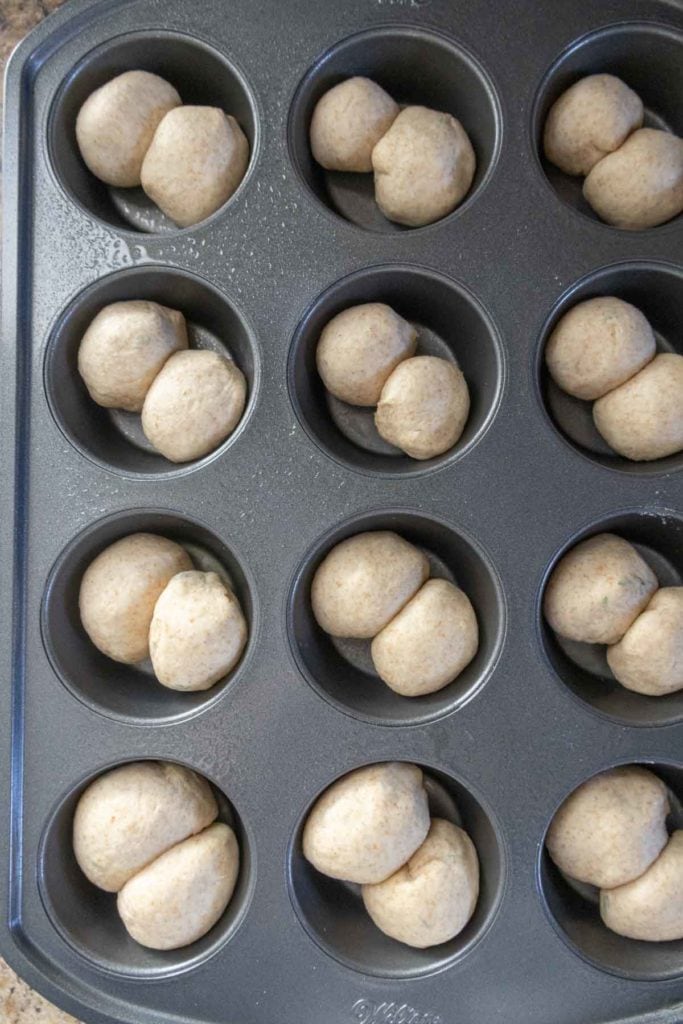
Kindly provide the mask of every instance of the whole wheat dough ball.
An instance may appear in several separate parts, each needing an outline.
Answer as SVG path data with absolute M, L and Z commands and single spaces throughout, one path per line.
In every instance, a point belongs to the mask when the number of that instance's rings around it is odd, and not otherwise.
M 416 765 L 400 762 L 388 762 L 366 766 L 351 772 L 335 782 L 318 798 L 305 823 L 303 834 L 303 854 L 317 870 L 330 877 L 362 884 L 383 881 L 407 861 L 423 841 L 429 829 L 429 808 L 421 770 Z
M 632 378 L 597 401 L 593 407 L 593 419 L 600 434 L 617 453 L 633 461 L 644 461 L 662 458 L 683 450 L 683 354 L 660 353 Z
M 387 219 L 412 227 L 425 225 L 444 217 L 455 209 L 470 189 L 476 168 L 476 158 L 468 136 L 460 122 L 450 115 L 420 106 L 410 106 L 400 112 L 387 132 L 377 143 L 372 152 L 376 201 Z
M 382 390 L 375 417 L 376 428 L 382 437 L 415 459 L 426 460 L 448 451 L 460 438 L 469 415 L 470 401 L 468 386 L 460 369 L 447 360 L 430 356 L 415 356 L 400 363 L 389 376 Z
M 584 197 L 602 220 L 617 227 L 632 230 L 639 230 L 659 225 L 678 215 L 683 209 L 683 140 L 668 132 L 649 128 L 641 128 L 634 132 L 620 148 L 597 163 L 585 180 L 583 187 Z
M 633 622 L 646 606 L 659 585 L 654 573 L 631 544 L 618 536 L 604 533 L 596 535 L 580 542 L 561 558 L 553 570 L 545 590 L 543 605 L 544 615 L 552 629 L 561 636 L 571 640 L 587 643 L 613 644 L 619 641 Z
M 477 903 L 479 891 L 479 865 L 475 847 L 465 831 L 446 820 L 435 818 L 423 843 L 406 863 L 387 879 L 375 884 L 367 884 L 362 887 L 362 896 L 365 907 L 376 926 L 392 938 L 416 948 L 427 948 L 447 941 L 459 934 L 471 918 Z
M 683 829 L 673 832 L 663 851 L 650 867 L 638 878 L 616 888 L 602 890 L 600 896 L 600 909 L 602 920 L 612 931 L 629 938 L 650 941 L 669 941 L 683 939 Z
M 312 609 L 317 622 L 325 632 L 335 637 L 372 638 L 393 618 L 428 578 L 429 566 L 425 555 L 412 544 L 391 531 L 373 531 L 355 535 L 337 544 L 322 561 L 313 578 L 311 589 Z
M 212 351 L 206 350 L 188 350 L 176 353 L 169 358 L 149 388 L 142 410 L 142 427 L 145 435 L 158 451 L 172 462 L 179 463 L 197 459 L 215 450 L 233 431 L 241 418 L 246 400 L 247 387 L 244 375 L 232 361 Z
M 665 784 L 649 770 L 636 766 L 621 766 L 596 775 L 578 787 L 565 801 L 556 813 L 546 836 L 546 846 L 553 861 L 569 877 L 603 888 L 619 886 L 641 875 L 655 860 L 667 842 L 666 817 L 670 809 Z
M 586 175 L 598 161 L 621 146 L 632 131 L 642 125 L 644 112 L 642 102 L 636 93 L 617 77 L 609 74 L 594 74 L 581 79 L 565 91 L 551 107 L 544 127 L 544 149 L 546 158 L 566 173 L 572 175 Z
M 566 393 L 583 400 L 596 400 L 628 380 L 655 357 L 656 343 L 651 326 L 643 314 L 631 304 L 613 296 L 591 298 L 576 305 L 563 316 L 551 334 L 545 349 L 545 358 L 548 369 L 555 383 Z
M 607 661 L 616 679 L 629 690 L 653 696 L 661 696 L 683 689 L 683 586 L 662 588 L 656 592 L 645 609 L 636 619 L 619 642 L 607 649 Z
M 403 360 L 413 355 L 417 342 L 417 332 L 411 325 L 386 304 L 374 302 L 350 307 L 332 318 L 321 333 L 316 352 L 317 369 L 328 391 L 342 401 L 359 406 L 374 406 L 378 403 L 383 386 L 394 368 Z
M 420 696 L 437 691 L 455 679 L 476 654 L 478 647 L 478 625 L 476 615 L 467 595 L 452 583 L 442 579 L 432 579 L 427 581 L 417 593 L 375 637 L 371 645 L 372 660 L 379 675 L 392 690 L 406 697 Z
M 181 227 L 191 226 L 205 219 L 222 206 L 236 190 L 245 175 L 249 159 L 249 144 L 238 122 L 218 108 L 205 106 L 183 106 L 169 112 L 159 124 L 142 164 L 141 181 L 144 191 L 171 220 Z
M 181 105 L 181 98 L 173 87 L 159 76 L 142 70 L 135 70 L 120 74 L 93 92 L 80 108 L 76 122 L 76 138 L 82 158 L 91 172 L 105 183 L 120 187 L 140 186 L 142 163 L 156 129 L 163 117 L 171 110 Z
M 105 306 L 94 318 L 82 338 L 78 353 L 78 369 L 92 399 L 101 406 L 139 412 L 151 383 L 171 354 L 188 346 L 185 320 L 182 313 L 151 301 L 134 300 L 118 302 Z
M 149 656 L 149 629 L 156 601 L 169 580 L 177 573 L 192 569 L 192 562 L 186 551 L 177 543 L 154 534 L 136 533 L 116 541 L 99 554 L 90 564 L 81 581 L 79 596 L 79 609 L 82 624 L 91 641 L 104 654 L 118 662 L 135 665 Z
M 377 83 L 365 77 L 357 76 L 341 82 L 326 92 L 318 102 L 313 113 L 310 129 L 310 143 L 314 158 L 325 169 L 336 171 L 357 172 L 372 172 L 371 156 L 373 148 L 389 128 L 399 113 L 399 106 Z
M 215 572 L 188 571 L 175 575 L 169 582 L 156 602 L 149 632 L 150 655 L 156 677 L 163 685 L 172 689 L 186 691 L 206 690 L 229 673 L 238 662 L 247 640 L 247 625 L 238 600 Z
M 165 852 L 129 880 L 118 893 L 117 908 L 127 930 L 133 939 L 145 947 L 158 950 L 169 950 L 186 946 L 205 935 L 221 917 L 231 899 L 239 871 L 239 847 L 233 831 L 225 824 L 216 822 L 199 834 L 186 839 Z
M 214 795 L 207 781 L 189 769 L 176 764 L 150 761 L 125 764 L 103 774 L 88 786 L 79 799 L 73 820 L 73 849 L 80 868 L 93 884 L 107 891 L 116 892 L 137 872 L 178 842 L 202 830 L 216 818 L 218 811 Z

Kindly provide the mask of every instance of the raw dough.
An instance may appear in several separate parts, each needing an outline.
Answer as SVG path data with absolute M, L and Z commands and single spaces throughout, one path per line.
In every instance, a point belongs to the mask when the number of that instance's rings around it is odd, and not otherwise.
M 580 786 L 567 798 L 555 815 L 546 837 L 546 846 L 555 864 L 570 877 L 603 888 L 619 886 L 640 876 L 656 859 L 667 842 L 666 817 L 670 810 L 665 784 L 649 770 L 630 765 L 615 768 L 596 775 Z
M 387 878 L 406 862 L 422 843 L 429 829 L 429 808 L 421 770 L 416 765 L 400 762 L 386 762 L 363 767 L 351 772 L 335 782 L 318 798 L 305 823 L 303 834 L 303 853 L 316 869 L 331 877 L 363 884 L 380 882 Z
M 149 629 L 156 601 L 164 587 L 176 573 L 192 569 L 192 563 L 188 554 L 179 544 L 155 534 L 137 533 L 123 538 L 110 545 L 93 560 L 84 574 L 80 587 L 79 604 L 81 622 L 91 641 L 104 654 L 116 661 L 132 665 L 143 660 L 149 656 Z
M 641 128 L 633 133 L 620 148 L 597 163 L 584 182 L 583 193 L 589 204 L 603 220 L 617 227 L 632 230 L 639 230 L 659 225 L 678 215 L 683 209 L 683 140 L 668 132 L 649 128 Z
M 327 91 L 317 103 L 313 113 L 310 129 L 310 140 L 313 156 L 318 163 L 328 170 L 354 172 L 370 172 L 372 168 L 371 154 L 374 146 L 389 128 L 399 112 L 399 107 L 389 95 L 377 84 L 368 78 L 356 76 L 341 82 Z
M 470 407 L 469 389 L 460 369 L 447 360 L 430 356 L 417 356 L 402 361 L 389 376 L 382 390 L 375 417 L 376 429 L 385 440 L 406 452 L 410 457 L 421 460 L 430 459 L 451 449 L 461 436 L 468 418 Z
M 77 804 L 73 825 L 73 848 L 79 866 L 89 880 L 101 889 L 115 893 L 142 868 L 178 842 L 201 831 L 216 818 L 218 810 L 212 790 L 207 781 L 189 769 L 176 764 L 152 761 L 126 763 L 101 775 L 85 789 Z
M 208 217 L 222 206 L 236 190 L 245 175 L 249 160 L 249 143 L 235 118 L 214 107 L 202 106 L 183 106 L 169 112 L 160 123 L 145 156 L 141 172 L 142 187 L 147 194 L 171 220 L 181 227 L 194 225 Z
M 636 619 L 619 642 L 607 649 L 607 661 L 616 679 L 625 687 L 636 692 L 653 696 L 661 696 L 683 689 L 683 586 L 662 588 L 656 592 L 645 609 Z
M 176 353 L 169 358 L 149 389 L 142 410 L 142 426 L 146 437 L 168 460 L 178 463 L 197 459 L 213 451 L 233 432 L 241 417 L 245 406 L 247 389 L 244 375 L 233 362 L 210 350 L 188 350 Z
M 353 405 L 364 406 L 377 406 L 383 386 L 390 374 L 399 363 L 413 354 L 417 343 L 417 333 L 413 327 L 386 304 L 375 302 L 354 306 L 344 310 L 332 318 L 321 333 L 316 352 L 316 360 L 318 371 L 328 391 L 341 400 Z
M 605 925 L 613 931 L 629 938 L 650 941 L 670 941 L 683 939 L 683 829 L 673 832 L 667 845 L 654 863 L 638 878 L 617 888 L 602 891 L 600 895 L 600 906 L 601 916 Z
M 156 602 L 149 632 L 150 653 L 155 676 L 164 686 L 183 691 L 206 690 L 229 673 L 237 664 L 247 640 L 247 625 L 238 600 L 215 572 L 190 571 L 177 574 L 169 582 Z
M 563 556 L 553 570 L 545 590 L 543 608 L 546 619 L 553 630 L 567 639 L 587 643 L 613 644 L 619 641 L 646 605 L 659 585 L 654 573 L 629 542 L 612 534 L 598 534 L 579 543 Z
M 412 947 L 427 948 L 450 940 L 462 931 L 474 912 L 479 894 L 479 865 L 475 847 L 466 832 L 446 820 L 432 819 L 427 837 L 408 862 L 383 882 L 363 885 L 362 896 L 365 907 L 374 922 L 385 934 Z
M 621 146 L 632 131 L 642 126 L 644 110 L 642 102 L 636 93 L 617 77 L 609 74 L 594 74 L 581 79 L 565 91 L 551 107 L 546 120 L 544 132 L 544 151 L 548 160 L 570 175 L 586 175 L 598 161 Z
M 545 351 L 545 360 L 553 380 L 566 393 L 583 400 L 596 400 L 628 380 L 654 358 L 656 351 L 656 341 L 651 327 L 644 315 L 634 306 L 614 296 L 601 296 L 584 301 L 570 309 L 560 320 L 550 336 Z
M 618 454 L 635 461 L 644 461 L 663 458 L 683 450 L 683 355 L 662 352 L 632 378 L 597 401 L 593 407 L 593 419 L 598 430 L 607 442 Z
M 355 535 L 337 544 L 326 556 L 316 571 L 311 588 L 311 599 L 313 612 L 318 623 L 326 633 L 339 637 L 372 638 L 394 617 L 425 581 L 430 573 L 426 556 L 414 546 L 391 531 L 374 531 Z
M 182 313 L 151 301 L 134 300 L 113 303 L 104 307 L 94 318 L 82 338 L 78 353 L 78 369 L 92 399 L 101 406 L 139 412 L 150 385 L 171 354 L 188 346 L 186 324 Z
M 163 117 L 171 110 L 181 104 L 180 96 L 170 84 L 157 75 L 141 70 L 133 70 L 120 74 L 93 92 L 80 108 L 76 122 L 76 138 L 83 160 L 94 175 L 107 184 L 120 187 L 140 186 L 142 163 L 156 129 Z
M 442 579 L 432 579 L 427 581 L 417 593 L 373 639 L 371 649 L 373 663 L 382 680 L 396 692 L 407 697 L 419 696 L 435 692 L 454 680 L 474 657 L 478 648 L 478 624 L 474 610 L 466 594 L 451 583 Z
M 451 213 L 468 193 L 475 173 L 476 158 L 468 136 L 460 122 L 450 115 L 420 106 L 410 106 L 402 110 L 386 133 L 375 146 L 372 152 L 376 200 L 384 215 L 390 220 L 413 227 L 429 224 Z

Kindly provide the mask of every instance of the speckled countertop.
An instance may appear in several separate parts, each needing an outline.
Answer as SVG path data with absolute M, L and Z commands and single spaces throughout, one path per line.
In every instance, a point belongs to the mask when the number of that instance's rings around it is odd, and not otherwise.
M 0 957 L 0 1024 L 78 1024 L 73 1017 L 57 1009 L 28 987 L 9 967 Z M 0 0 L 0 107 L 4 99 L 3 92 L 4 66 L 15 45 L 38 23 L 64 2 L 64 0 Z

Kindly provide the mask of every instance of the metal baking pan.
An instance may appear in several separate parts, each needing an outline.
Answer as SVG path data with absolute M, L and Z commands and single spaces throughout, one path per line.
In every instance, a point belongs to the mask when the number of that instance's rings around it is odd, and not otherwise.
M 585 651 L 562 649 L 544 627 L 538 602 L 553 560 L 579 537 L 607 527 L 635 541 L 665 583 L 683 580 L 683 458 L 628 465 L 600 445 L 582 403 L 563 403 L 543 374 L 543 340 L 562 310 L 579 298 L 607 291 L 633 299 L 651 319 L 661 348 L 681 348 L 683 219 L 637 234 L 606 227 L 583 205 L 576 183 L 554 175 L 539 157 L 538 140 L 547 106 L 575 77 L 601 69 L 621 75 L 644 97 L 648 120 L 683 134 L 683 9 L 679 3 L 642 0 L 495 3 L 491 0 L 294 0 L 193 0 L 74 0 L 26 39 L 10 62 L 7 91 L 2 407 L 2 807 L 2 951 L 18 972 L 49 998 L 87 1021 L 141 1024 L 576 1024 L 683 1021 L 683 943 L 637 944 L 606 932 L 589 903 L 565 884 L 543 857 L 543 836 L 557 806 L 578 783 L 606 766 L 633 761 L 654 764 L 676 794 L 683 796 L 683 709 L 680 698 L 640 699 L 604 679 Z M 205 774 L 223 795 L 222 812 L 239 830 L 243 860 L 238 889 L 226 915 L 208 936 L 186 950 L 156 954 L 127 940 L 111 900 L 84 882 L 69 847 L 70 816 L 85 783 L 114 763 L 140 758 L 175 759 Z M 433 950 L 413 951 L 382 936 L 363 915 L 356 894 L 315 874 L 300 855 L 299 832 L 306 809 L 331 780 L 358 765 L 399 758 L 425 766 L 435 806 L 454 805 L 478 847 L 484 883 L 476 914 L 461 936 Z M 76 602 L 79 575 L 90 558 L 112 539 L 137 529 L 155 530 L 188 543 L 200 564 L 220 563 L 231 576 L 251 624 L 248 651 L 231 679 L 205 694 L 173 695 L 141 674 L 99 659 L 79 629 Z M 428 551 L 435 571 L 458 580 L 475 604 L 483 637 L 477 658 L 451 688 L 407 703 L 369 676 L 363 647 L 335 647 L 314 626 L 306 592 L 314 567 L 333 542 L 357 530 L 394 527 Z M 95 309 L 115 298 L 156 298 L 187 313 L 195 345 L 226 345 L 245 371 L 252 396 L 241 428 L 218 452 L 191 466 L 173 467 L 143 447 L 136 424 L 88 404 L 73 368 L 79 333 Z M 175 230 L 136 193 L 109 192 L 85 173 L 74 144 L 74 112 L 92 88 L 130 66 L 160 72 L 190 101 L 222 106 L 240 118 L 253 152 L 246 179 L 227 206 L 196 228 Z M 383 220 L 372 203 L 370 176 L 327 176 L 313 166 L 307 144 L 307 121 L 317 97 L 343 76 L 361 72 L 375 78 L 401 100 L 453 111 L 471 135 L 479 163 L 471 194 L 451 216 L 422 230 L 401 229 Z M 343 306 L 373 298 L 386 300 L 419 326 L 422 348 L 458 359 L 473 393 L 470 422 L 456 449 L 432 463 L 414 463 L 381 446 L 364 416 L 327 404 L 312 361 L 320 325 Z

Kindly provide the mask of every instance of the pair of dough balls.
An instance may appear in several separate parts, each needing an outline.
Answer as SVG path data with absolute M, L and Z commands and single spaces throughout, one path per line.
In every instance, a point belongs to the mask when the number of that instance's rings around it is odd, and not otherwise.
M 317 369 L 328 392 L 342 401 L 355 406 L 376 406 L 375 425 L 381 437 L 416 460 L 429 459 L 448 451 L 460 438 L 469 414 L 470 400 L 467 383 L 459 368 L 447 360 L 430 356 L 415 356 L 419 336 L 414 327 L 383 302 L 371 302 L 347 308 L 331 319 L 322 332 L 316 350 Z
M 449 821 L 431 817 L 421 768 L 404 762 L 389 762 L 358 768 L 335 782 L 320 796 L 308 816 L 303 831 L 303 855 L 320 872 L 332 878 L 360 884 L 364 906 L 377 928 L 392 938 L 415 948 L 426 948 L 446 942 L 461 932 L 475 911 L 479 892 L 479 867 L 476 849 L 466 832 Z
M 358 534 L 337 544 L 322 561 L 314 576 L 311 589 L 312 610 L 319 625 L 328 635 L 341 638 L 371 639 L 371 657 L 378 675 L 396 693 L 408 697 L 422 696 L 439 690 L 453 681 L 473 659 L 478 649 L 479 635 L 476 615 L 466 593 L 445 579 L 429 579 L 429 564 L 423 552 L 392 531 L 378 531 Z
M 546 836 L 546 846 L 553 861 L 568 877 L 600 888 L 600 914 L 605 925 L 613 931 L 628 938 L 650 941 L 669 941 L 683 938 L 683 829 L 668 835 L 666 818 L 670 810 L 668 792 L 663 782 L 649 770 L 636 766 L 621 766 L 594 776 L 571 794 L 556 813 Z
M 581 302 L 566 313 L 554 329 L 546 345 L 545 358 L 551 377 L 564 392 L 583 400 L 594 401 L 593 418 L 597 430 L 615 452 L 632 461 L 646 461 L 665 457 L 683 450 L 683 355 L 673 353 L 656 353 L 656 340 L 651 326 L 640 310 L 617 297 L 604 295 Z
M 78 801 L 73 822 L 72 839 L 75 858 L 88 880 L 100 889 L 117 894 L 117 910 L 128 932 L 137 943 L 154 950 L 169 950 L 186 946 L 204 936 L 222 916 L 232 897 L 239 871 L 240 853 L 236 837 L 229 825 L 216 821 L 219 809 L 208 781 L 190 770 L 175 764 L 150 761 L 129 763 L 105 773 L 88 786 Z
M 82 625 L 95 647 L 108 657 L 119 663 L 135 665 L 150 658 L 155 677 L 164 687 L 183 692 L 206 690 L 225 677 L 238 663 L 248 636 L 247 624 L 238 599 L 217 573 L 195 570 L 189 555 L 181 545 L 155 534 L 136 533 L 114 542 L 91 562 L 80 583 L 79 606 Z
M 583 196 L 601 219 L 617 227 L 636 230 L 657 226 L 678 215 L 683 209 L 683 140 L 666 131 L 643 127 L 644 111 L 641 99 L 620 78 L 607 74 L 594 74 L 581 79 L 564 92 L 552 106 L 546 119 L 543 142 L 546 159 L 569 175 L 584 175 Z
M 235 191 L 246 173 L 249 157 L 249 144 L 237 121 L 218 108 L 207 106 L 185 106 L 174 87 L 157 75 L 141 70 L 134 70 L 118 75 L 91 94 L 80 109 L 76 121 L 76 137 L 83 160 L 94 175 L 107 184 L 119 187 L 140 187 L 177 226 L 186 227 L 200 222 L 221 207 Z
M 451 213 L 470 190 L 476 167 L 476 158 L 468 136 L 460 122 L 449 114 L 421 106 L 400 107 L 378 84 L 368 78 L 356 76 L 341 82 L 324 94 L 315 107 L 310 126 L 310 145 L 315 160 L 326 170 L 349 172 L 374 172 L 375 198 L 380 210 L 389 220 L 412 227 L 429 224 Z
M 211 452 L 232 433 L 242 416 L 246 400 L 247 388 L 244 376 L 234 362 L 212 351 L 188 348 L 187 327 L 183 313 L 151 301 L 132 300 L 108 304 L 96 315 L 83 336 L 78 350 L 78 370 L 92 399 L 101 406 L 140 413 L 143 432 L 152 445 L 166 458 L 176 463 L 197 459 Z
M 663 696 L 683 689 L 683 586 L 659 588 L 657 577 L 635 548 L 627 541 L 613 534 L 598 534 L 578 544 L 562 557 L 552 573 L 545 590 L 543 606 L 546 619 L 553 630 L 562 637 L 577 642 L 607 645 L 607 662 L 616 680 L 627 689 L 650 696 Z

